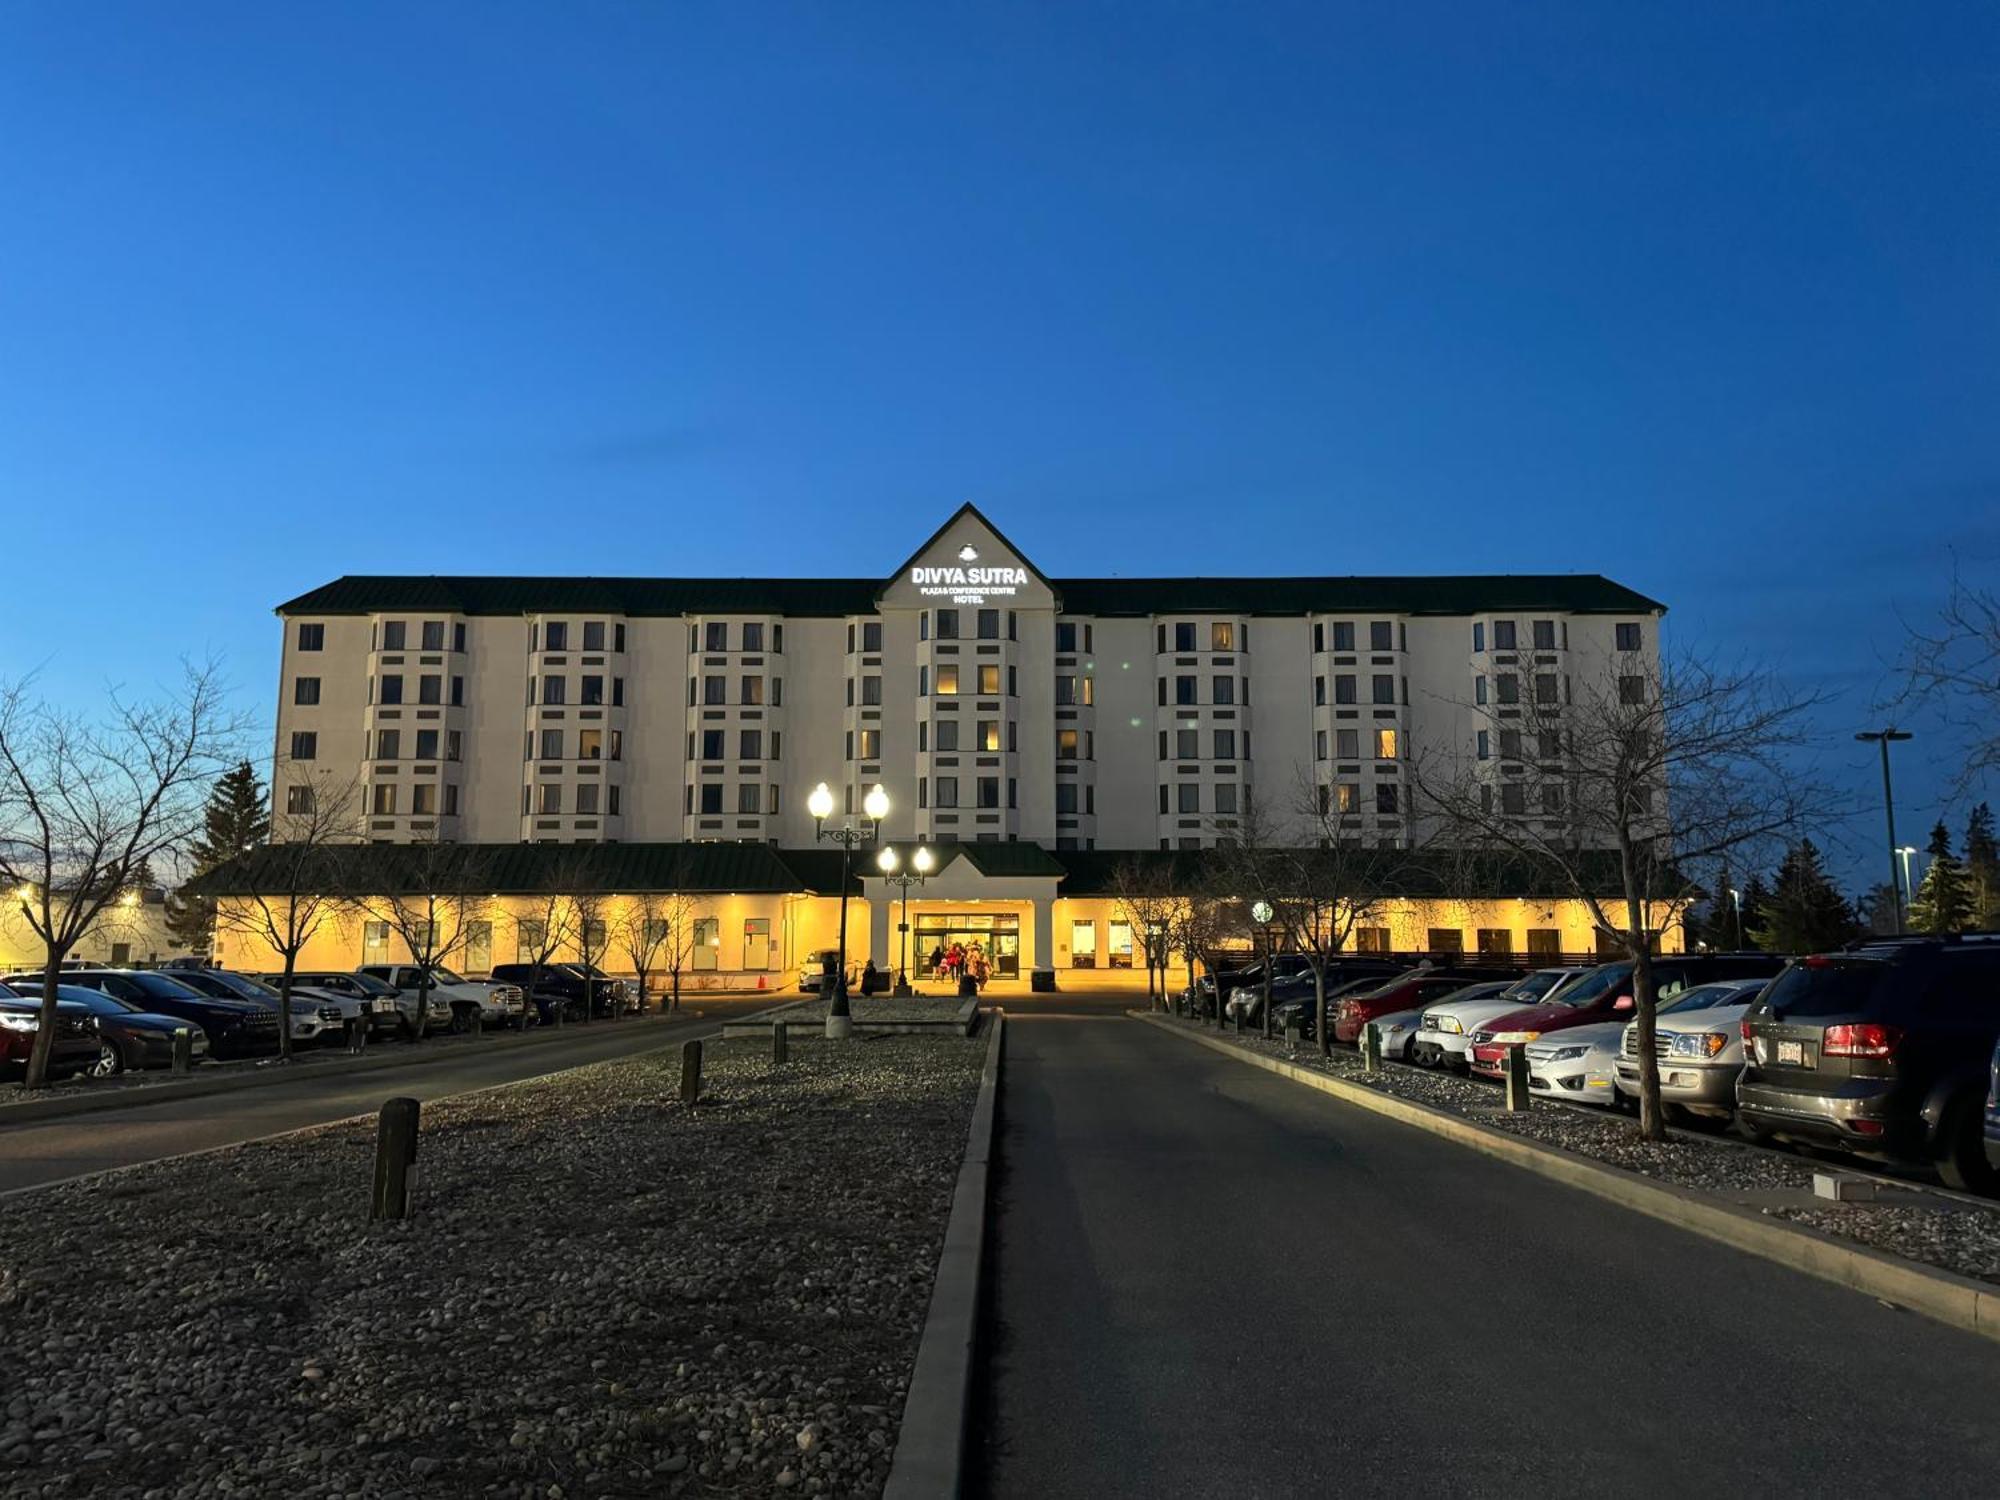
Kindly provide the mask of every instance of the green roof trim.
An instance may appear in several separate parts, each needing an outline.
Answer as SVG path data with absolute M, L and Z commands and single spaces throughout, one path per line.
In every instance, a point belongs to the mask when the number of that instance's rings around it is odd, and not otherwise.
M 1065 615 L 1100 617 L 1217 613 L 1248 615 L 1353 614 L 1454 615 L 1537 610 L 1577 614 L 1639 614 L 1663 612 L 1666 606 L 1599 574 L 1523 574 L 1049 579 Z M 663 617 L 715 614 L 771 614 L 805 618 L 873 615 L 881 580 L 422 575 L 347 575 L 276 606 L 279 615 L 345 615 L 403 611 L 495 616 L 560 613 Z

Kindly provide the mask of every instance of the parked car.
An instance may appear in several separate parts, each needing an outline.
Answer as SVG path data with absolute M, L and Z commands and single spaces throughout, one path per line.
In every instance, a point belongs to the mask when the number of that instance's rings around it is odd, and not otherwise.
M 1964 937 L 1876 940 L 1846 952 L 1810 956 L 1792 965 L 1758 995 L 1739 1023 L 1748 1056 L 1737 1086 L 1738 1121 L 1752 1136 L 1837 1146 L 1867 1157 L 1907 1164 L 1932 1164 L 1949 1186 L 1990 1192 L 1999 1182 L 1985 1154 L 1982 1112 L 1994 1047 L 2000 1040 L 2000 934 Z
M 1356 1044 L 1363 1025 L 1379 1016 L 1410 1009 L 1421 1010 L 1427 1002 L 1445 997 L 1473 983 L 1492 980 L 1492 975 L 1457 967 L 1432 967 L 1407 970 L 1370 989 L 1348 991 L 1338 1003 L 1330 1007 L 1334 1039 L 1344 1044 Z
M 1376 1017 L 1370 1023 L 1376 1027 L 1384 1059 L 1405 1062 L 1411 1061 L 1410 1049 L 1420 1023 L 1422 1012 L 1419 1007 Z
M 572 963 L 525 964 L 496 964 L 490 973 L 493 980 L 508 983 L 529 996 L 537 1019 L 542 1024 L 553 1024 L 559 1007 L 565 1020 L 583 1020 L 587 1002 L 592 1016 L 605 1018 L 616 1014 L 628 1004 L 627 986 L 594 968 Z
M 1693 986 L 1659 1009 L 1656 1015 L 1655 1054 L 1658 1061 L 1660 1096 L 1670 1117 L 1680 1113 L 1707 1118 L 1728 1119 L 1735 1111 L 1737 1081 L 1745 1058 L 1739 1022 L 1767 980 L 1751 979 L 1715 982 Z M 1622 1034 L 1614 1072 L 1620 1095 L 1637 1100 L 1640 1093 L 1636 1023 L 1628 1023 Z
M 291 1037 L 295 1045 L 344 1037 L 350 1011 L 337 999 L 294 984 L 290 999 Z M 177 982 L 211 997 L 240 999 L 278 1009 L 281 996 L 280 990 L 244 975 L 220 970 L 190 967 L 174 970 L 172 976 Z M 351 1002 L 355 1007 L 351 1014 L 359 1015 L 358 1002 Z
M 1310 964 L 1302 954 L 1280 954 L 1273 957 L 1271 993 L 1274 1017 L 1281 1002 L 1313 997 L 1314 981 Z M 1335 955 L 1325 962 L 1325 981 L 1328 989 L 1345 988 L 1355 979 L 1374 978 L 1377 982 L 1404 971 L 1409 965 L 1392 960 Z M 1260 964 L 1242 972 L 1243 983 L 1225 990 L 1225 1020 L 1241 1014 L 1246 1025 L 1262 1023 L 1263 970 Z
M 361 966 L 357 972 L 382 980 L 401 993 L 415 995 L 428 991 L 427 1025 L 447 1024 L 455 1031 L 470 1031 L 476 1022 L 486 1026 L 524 1026 L 527 1009 L 524 991 L 517 983 L 467 980 L 443 965 L 385 964 Z M 439 1013 L 439 1001 L 444 1005 L 442 1019 Z
M 1287 982 L 1283 994 L 1274 986 L 1272 1005 L 1273 1027 L 1281 1030 L 1296 1020 L 1303 1038 L 1317 1038 L 1317 1001 L 1312 980 L 1310 974 L 1302 981 Z M 1348 978 L 1343 982 L 1336 982 L 1335 976 L 1327 976 L 1326 1001 L 1330 1015 L 1344 995 L 1376 987 L 1383 983 L 1384 976 L 1378 972 Z
M 199 1026 L 206 1035 L 210 1053 L 215 1057 L 252 1055 L 275 1051 L 279 1044 L 277 1013 L 271 1006 L 233 999 L 222 999 L 200 993 L 181 983 L 177 977 L 154 971 L 119 969 L 83 969 L 66 972 L 66 983 L 94 989 L 130 1003 L 147 1012 L 172 1017 Z M 40 975 L 26 974 L 8 978 L 38 984 Z
M 837 949 L 824 949 L 807 953 L 801 963 L 798 975 L 798 988 L 801 993 L 821 994 L 825 975 L 839 971 L 841 952 Z M 849 963 L 847 979 L 850 991 L 859 991 L 859 966 Z
M 1590 970 L 1578 968 L 1546 968 L 1533 971 L 1509 983 L 1475 985 L 1446 996 L 1426 1006 L 1423 1021 L 1412 1045 L 1412 1060 L 1421 1066 L 1440 1067 L 1464 1073 L 1472 1035 L 1486 1019 L 1553 998 L 1558 990 Z
M 93 1069 L 99 1059 L 100 1043 L 93 1018 L 80 1006 L 63 1004 L 59 986 L 57 1022 L 47 1065 L 49 1078 L 67 1078 Z M 0 1072 L 10 1076 L 25 1072 L 39 1030 L 41 1000 L 39 992 L 31 996 L 16 994 L 11 986 L 0 985 L 6 993 L 0 996 Z
M 293 976 L 294 991 L 327 996 L 346 1007 L 350 1002 L 368 1022 L 370 1037 L 383 1034 L 414 1035 L 418 1006 L 414 995 L 404 996 L 391 985 L 372 976 L 345 971 L 296 971 Z M 449 1006 L 439 997 L 432 997 L 429 1010 L 438 1025 L 449 1025 Z M 272 974 L 254 976 L 262 983 L 273 987 L 281 976 Z
M 1524 1044 L 1531 1091 L 1575 1102 L 1615 1108 L 1621 1101 L 1615 1085 L 1614 1067 L 1625 1026 L 1617 1021 L 1559 1029 L 1551 1035 Z
M 87 1070 L 94 1076 L 113 1076 L 128 1071 L 171 1067 L 174 1032 L 184 1028 L 190 1030 L 191 1059 L 197 1063 L 205 1059 L 209 1051 L 206 1033 L 186 1020 L 150 1012 L 98 990 L 65 984 L 57 988 L 60 1009 L 76 1006 L 94 1018 L 98 1037 L 97 1061 Z M 22 982 L 8 987 L 39 1004 L 41 984 Z
M 1633 964 L 1628 960 L 1604 964 L 1554 992 L 1545 1002 L 1488 1019 L 1473 1036 L 1467 1062 L 1472 1073 L 1497 1079 L 1507 1044 L 1531 1042 L 1548 1033 L 1596 1023 L 1631 1019 L 1635 1004 L 1632 993 Z M 1783 968 L 1787 960 L 1778 954 L 1664 954 L 1652 960 L 1658 1001 L 1666 1001 L 1694 984 L 1715 980 L 1771 976 Z
M 1231 955 L 1226 967 L 1207 966 L 1207 972 L 1198 977 L 1188 995 L 1198 1015 L 1215 1015 L 1218 995 L 1224 1004 L 1237 989 L 1261 986 L 1262 961 L 1254 958 L 1247 962 L 1240 961 L 1242 955 Z M 1273 966 L 1274 987 L 1280 981 L 1308 969 L 1302 954 L 1276 954 Z

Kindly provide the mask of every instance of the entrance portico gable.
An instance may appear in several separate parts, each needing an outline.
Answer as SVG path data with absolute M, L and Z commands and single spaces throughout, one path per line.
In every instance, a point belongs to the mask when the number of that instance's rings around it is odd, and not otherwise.
M 919 949 L 921 941 L 939 941 L 962 926 L 969 934 L 988 923 L 954 924 L 950 918 L 1013 918 L 1017 936 L 1027 938 L 1020 951 L 1020 971 L 1034 975 L 1037 987 L 1053 987 L 1055 963 L 1053 907 L 1064 868 L 1038 845 L 1027 843 L 945 845 L 932 852 L 941 864 L 921 883 L 904 888 L 871 869 L 862 871 L 861 884 L 870 915 L 869 955 L 878 967 L 893 971 L 901 964 L 904 946 L 900 930 L 909 909 L 909 968 L 913 973 L 923 970 L 928 955 Z M 900 870 L 908 871 L 914 846 L 896 845 Z

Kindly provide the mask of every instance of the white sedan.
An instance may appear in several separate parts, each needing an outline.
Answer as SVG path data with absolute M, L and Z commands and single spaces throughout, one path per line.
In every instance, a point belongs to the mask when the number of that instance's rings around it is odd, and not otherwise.
M 1471 1034 L 1485 1021 L 1533 1002 L 1514 998 L 1514 991 L 1503 983 L 1474 984 L 1433 1001 L 1420 1013 L 1418 1030 L 1412 1035 L 1411 1060 L 1425 1066 L 1447 1067 L 1460 1072 L 1466 1071 Z
M 1376 1030 L 1381 1042 L 1381 1054 L 1384 1059 L 1405 1062 L 1411 1061 L 1411 1048 L 1416 1038 L 1423 1014 L 1419 1008 L 1377 1017 L 1370 1023 Z
M 1615 1068 L 1626 1024 L 1622 1021 L 1568 1028 L 1551 1032 L 1525 1045 L 1532 1092 L 1554 1098 L 1603 1106 L 1619 1104 Z

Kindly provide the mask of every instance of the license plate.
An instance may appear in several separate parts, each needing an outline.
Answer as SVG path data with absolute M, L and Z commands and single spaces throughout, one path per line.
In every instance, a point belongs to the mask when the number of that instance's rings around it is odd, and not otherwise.
M 1776 1060 L 1779 1065 L 1792 1065 L 1801 1066 L 1805 1065 L 1804 1043 L 1797 1041 L 1780 1041 L 1776 1042 Z

